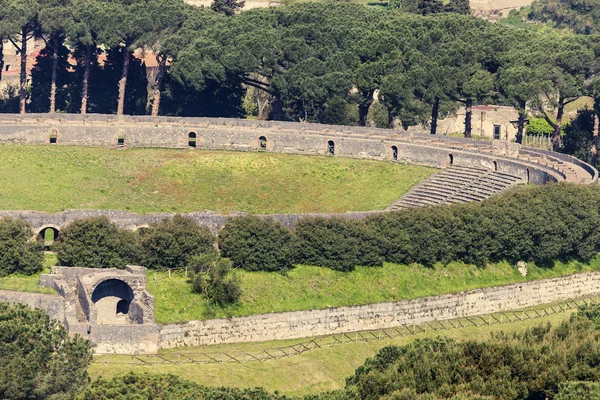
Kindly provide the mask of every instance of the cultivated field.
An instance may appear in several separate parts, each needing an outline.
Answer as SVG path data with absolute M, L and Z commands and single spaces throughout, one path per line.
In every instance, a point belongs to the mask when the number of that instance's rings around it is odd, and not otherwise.
M 186 212 L 208 210 L 226 213 L 232 211 L 256 213 L 297 213 L 363 211 L 383 209 L 406 192 L 409 188 L 435 171 L 430 168 L 375 161 L 277 154 L 150 149 L 115 150 L 99 148 L 0 145 L 0 210 L 32 210 L 54 212 L 70 209 L 115 209 L 139 212 Z

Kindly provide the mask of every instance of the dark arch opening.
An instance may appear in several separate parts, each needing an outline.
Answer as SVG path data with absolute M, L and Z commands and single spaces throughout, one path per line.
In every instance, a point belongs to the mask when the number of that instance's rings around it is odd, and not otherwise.
M 330 140 L 329 142 L 328 140 L 328 154 L 331 155 L 335 155 L 335 145 L 334 141 Z
M 56 144 L 57 142 L 57 131 L 55 130 L 53 130 L 50 135 L 49 139 L 49 143 L 52 144 Z
M 59 229 L 52 227 L 46 227 L 39 231 L 38 238 L 43 242 L 44 250 L 49 251 L 51 247 L 58 238 L 59 234 Z
M 130 301 L 124 300 L 125 299 L 118 301 L 116 308 L 116 313 L 118 314 L 120 313 L 125 315 L 128 314 L 129 310 Z
M 113 298 L 113 300 L 120 299 L 115 303 L 108 302 L 116 308 L 112 311 L 109 310 L 110 313 L 114 312 L 114 317 L 119 313 L 128 314 L 130 305 L 134 298 L 134 294 L 132 288 L 124 281 L 117 279 L 107 279 L 96 286 L 92 294 L 92 302 L 95 304 L 106 298 Z
M 190 132 L 188 135 L 188 146 L 191 147 L 195 148 L 197 144 L 196 143 L 196 139 L 197 137 L 195 132 Z
M 393 160 L 398 160 L 398 150 L 397 146 L 392 146 L 392 156 Z
M 526 170 L 526 182 L 527 184 L 530 183 L 530 171 L 528 167 Z
M 498 171 L 498 163 L 497 161 L 493 161 L 493 167 L 494 171 Z
M 453 165 L 454 159 L 453 154 L 449 153 L 448 156 L 448 161 L 449 165 Z
M 118 136 L 117 145 L 120 146 L 124 146 L 125 144 L 125 139 L 124 135 L 120 135 Z
M 267 140 L 265 136 L 260 136 L 259 139 L 259 149 L 262 150 L 266 150 L 267 146 Z

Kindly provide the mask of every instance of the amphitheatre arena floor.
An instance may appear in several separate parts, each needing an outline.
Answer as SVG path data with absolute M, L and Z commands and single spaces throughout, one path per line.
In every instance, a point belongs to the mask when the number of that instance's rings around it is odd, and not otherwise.
M 225 213 L 233 211 L 268 214 L 279 213 L 314 213 L 383 210 L 414 185 L 434 172 L 432 168 L 377 161 L 275 154 L 157 149 L 129 149 L 123 150 L 62 146 L 15 146 L 0 146 L 0 170 L 4 171 L 0 178 L 0 210 L 29 210 L 55 212 L 71 209 L 112 209 L 139 212 L 185 212 L 207 210 Z

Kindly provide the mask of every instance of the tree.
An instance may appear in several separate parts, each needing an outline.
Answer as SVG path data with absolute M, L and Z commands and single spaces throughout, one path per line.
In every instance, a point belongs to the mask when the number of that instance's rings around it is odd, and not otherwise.
M 242 9 L 245 5 L 245 0 L 240 1 L 234 0 L 213 0 L 209 8 L 217 13 L 219 13 L 228 16 L 234 15 L 238 11 Z
M 7 38 L 17 50 L 20 55 L 20 72 L 19 95 L 19 112 L 23 115 L 26 111 L 27 89 L 27 57 L 28 55 L 27 42 L 38 34 L 39 30 L 38 17 L 39 10 L 42 3 L 35 0 L 6 0 L 5 6 L 0 12 L 2 15 L 1 19 L 4 27 L 3 31 L 11 32 Z
M 537 0 L 532 3 L 528 16 L 529 20 L 540 21 L 546 23 L 550 22 L 554 26 L 560 29 L 568 28 L 579 34 L 587 34 L 600 33 L 600 2 L 597 0 L 589 0 L 584 2 L 580 2 L 575 0 Z
M 134 233 L 120 229 L 105 216 L 75 220 L 64 228 L 55 244 L 59 265 L 95 268 L 118 268 L 123 269 L 128 264 L 135 264 L 138 260 L 138 250 L 136 245 Z
M 42 270 L 43 266 L 43 245 L 39 242 L 30 240 L 33 234 L 31 227 L 26 221 L 19 219 L 15 219 L 4 217 L 0 219 L 0 276 L 4 276 L 15 273 L 20 273 L 30 275 Z
M 31 80 L 30 103 L 29 107 L 32 112 L 42 113 L 47 112 L 54 113 L 57 109 L 61 111 L 67 111 L 71 100 L 69 86 L 72 81 L 69 59 L 70 51 L 61 43 L 57 41 L 58 49 L 48 46 L 41 50 L 31 71 Z
M 87 369 L 92 360 L 92 353 L 89 342 L 77 335 L 71 338 L 63 325 L 38 309 L 34 310 L 23 304 L 10 305 L 0 302 L 0 397 L 4 399 L 71 399 L 89 383 Z
M 195 275 L 192 279 L 193 283 L 193 288 L 195 292 L 203 294 L 207 300 L 211 303 L 223 305 L 237 302 L 241 296 L 241 291 L 240 282 L 232 268 L 232 264 L 230 260 L 220 257 L 216 251 L 202 256 L 197 256 L 191 259 L 189 266 Z
M 201 226 L 193 219 L 176 214 L 172 219 L 165 219 L 161 222 L 152 224 L 140 237 L 140 244 L 142 251 L 142 261 L 145 266 L 155 269 L 170 269 L 185 268 L 193 257 L 213 252 L 216 241 L 215 237 L 206 226 Z
M 228 219 L 218 237 L 218 243 L 223 256 L 232 259 L 234 267 L 250 271 L 279 271 L 286 270 L 292 267 L 293 255 L 293 238 L 288 229 L 274 219 L 248 215 Z

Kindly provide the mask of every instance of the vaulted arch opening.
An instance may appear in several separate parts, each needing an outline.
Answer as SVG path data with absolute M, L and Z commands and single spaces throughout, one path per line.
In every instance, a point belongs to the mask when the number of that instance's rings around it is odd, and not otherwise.
M 117 279 L 107 279 L 96 286 L 92 294 L 92 301 L 95 305 L 97 316 L 95 321 L 99 324 L 120 324 L 129 323 L 128 315 L 131 303 L 134 298 L 134 293 L 132 288 L 124 281 Z

